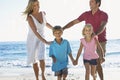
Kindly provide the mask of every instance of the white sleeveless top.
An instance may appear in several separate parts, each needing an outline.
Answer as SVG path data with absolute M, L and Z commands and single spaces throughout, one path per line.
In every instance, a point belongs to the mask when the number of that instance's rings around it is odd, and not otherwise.
M 34 33 L 30 27 L 30 24 L 29 26 L 29 30 L 27 38 L 27 64 L 34 63 L 38 60 L 43 60 L 44 59 L 45 49 L 45 45 L 41 40 L 40 42 L 40 38 L 39 40 L 36 35 Z M 37 29 L 37 31 L 44 39 L 44 28 L 46 25 L 46 21 L 44 13 L 42 12 L 43 23 L 39 23 L 37 19 L 35 18 L 33 17 L 35 16 L 29 15 L 30 16 L 31 16 Z

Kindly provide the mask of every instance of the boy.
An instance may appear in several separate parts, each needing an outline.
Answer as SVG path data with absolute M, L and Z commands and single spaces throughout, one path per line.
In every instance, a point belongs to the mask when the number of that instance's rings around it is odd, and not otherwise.
M 57 76 L 57 80 L 61 80 L 61 79 L 65 80 L 67 76 L 68 72 L 68 67 L 67 69 L 68 61 L 68 54 L 73 64 L 74 60 L 73 57 L 71 53 L 71 50 L 69 42 L 61 37 L 63 33 L 63 31 L 61 27 L 62 26 L 56 26 L 54 27 L 53 28 L 53 34 L 55 37 L 54 41 L 50 44 L 49 56 L 51 57 L 53 61 L 52 66 L 52 71 L 56 72 L 55 73 L 55 76 Z

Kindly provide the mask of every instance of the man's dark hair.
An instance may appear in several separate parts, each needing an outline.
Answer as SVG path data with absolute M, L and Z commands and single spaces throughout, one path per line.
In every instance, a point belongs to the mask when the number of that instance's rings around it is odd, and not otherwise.
M 101 0 L 95 0 L 97 4 L 98 2 L 99 4 L 99 8 L 101 4 Z

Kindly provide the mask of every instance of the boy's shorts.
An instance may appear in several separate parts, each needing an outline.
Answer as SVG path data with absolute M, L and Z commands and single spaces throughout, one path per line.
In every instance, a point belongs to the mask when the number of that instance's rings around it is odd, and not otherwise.
M 84 59 L 84 64 L 87 63 L 89 63 L 91 65 L 97 65 L 97 59 L 87 60 Z
M 68 73 L 68 68 L 65 68 L 59 71 L 55 72 L 55 76 L 60 76 L 69 74 Z

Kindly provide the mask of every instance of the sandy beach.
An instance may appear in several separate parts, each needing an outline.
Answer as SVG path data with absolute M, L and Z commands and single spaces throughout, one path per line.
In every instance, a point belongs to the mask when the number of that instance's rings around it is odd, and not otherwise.
M 1 73 L 0 78 L 0 80 L 35 80 L 35 78 L 32 68 L 13 68 L 15 69 L 11 68 L 0 68 L 0 75 Z M 72 67 L 74 68 L 69 68 L 69 73 L 67 77 L 67 80 L 85 80 L 84 75 L 85 73 L 84 68 L 76 68 Z M 105 80 L 120 80 L 120 76 L 119 78 L 120 72 L 120 68 L 103 68 L 104 70 L 104 76 Z M 46 68 L 45 74 L 46 78 L 46 80 L 56 80 L 56 77 L 55 77 L 53 72 L 52 72 L 50 68 Z M 97 75 L 97 80 L 100 80 L 98 76 Z M 41 80 L 41 74 L 40 76 L 40 80 Z M 89 79 L 92 80 L 92 78 Z

